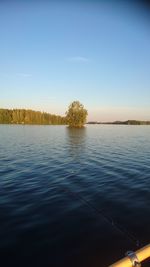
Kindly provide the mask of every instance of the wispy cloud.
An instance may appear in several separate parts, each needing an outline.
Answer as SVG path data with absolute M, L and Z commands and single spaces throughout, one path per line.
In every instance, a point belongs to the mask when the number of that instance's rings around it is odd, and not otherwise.
M 16 76 L 23 77 L 23 78 L 27 77 L 31 77 L 32 75 L 28 73 L 16 73 Z
M 27 78 L 32 76 L 32 74 L 26 73 L 0 73 L 0 77 L 1 76 L 8 78 L 14 78 L 18 77 L 23 78 Z
M 81 62 L 85 63 L 89 61 L 89 59 L 85 57 L 80 56 L 76 56 L 74 57 L 69 57 L 68 56 L 67 61 L 74 62 L 80 62 L 83 63 Z

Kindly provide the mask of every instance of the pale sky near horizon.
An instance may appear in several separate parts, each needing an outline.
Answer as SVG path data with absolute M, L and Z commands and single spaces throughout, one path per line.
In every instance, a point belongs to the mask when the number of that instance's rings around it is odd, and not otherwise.
M 139 4 L 133 4 L 134 1 L 119 1 L 42 1 L 6 1 L 0 2 L 0 92 L 0 108 L 27 108 L 44 111 L 57 114 L 64 115 L 70 102 L 78 99 L 88 110 L 88 120 L 108 121 L 133 119 L 150 120 L 150 20 L 149 11 Z

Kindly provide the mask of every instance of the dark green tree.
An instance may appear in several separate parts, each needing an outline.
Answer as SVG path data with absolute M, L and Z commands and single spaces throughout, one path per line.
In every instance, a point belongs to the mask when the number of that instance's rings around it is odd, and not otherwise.
M 84 109 L 84 107 L 79 101 L 75 101 L 73 102 L 69 105 L 68 110 L 66 113 L 67 122 L 70 127 L 83 127 L 86 122 L 86 120 L 88 113 L 86 109 Z

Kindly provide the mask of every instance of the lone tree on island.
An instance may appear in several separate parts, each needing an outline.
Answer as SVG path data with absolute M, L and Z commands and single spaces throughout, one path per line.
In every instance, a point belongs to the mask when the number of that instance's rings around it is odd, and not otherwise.
M 83 126 L 86 122 L 86 118 L 88 114 L 87 110 L 83 108 L 85 107 L 78 101 L 75 101 L 73 102 L 69 105 L 68 110 L 66 113 L 66 115 L 67 121 L 70 127 L 83 127 Z

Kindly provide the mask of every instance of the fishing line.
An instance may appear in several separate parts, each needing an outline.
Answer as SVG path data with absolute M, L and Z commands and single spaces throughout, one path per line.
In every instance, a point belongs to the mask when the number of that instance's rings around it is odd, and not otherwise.
M 91 209 L 97 214 L 100 216 L 101 216 L 113 227 L 125 236 L 127 236 L 125 237 L 137 246 L 135 247 L 138 247 L 142 245 L 142 244 L 133 233 L 132 234 L 130 230 L 130 232 L 126 229 L 120 224 L 115 221 L 114 220 L 111 216 L 105 214 L 104 210 L 103 210 L 96 207 L 89 201 L 84 197 L 82 196 L 78 193 L 71 190 L 68 186 L 62 185 L 63 187 L 62 191 L 64 191 L 70 195 L 74 198 L 76 198 L 82 202 Z M 79 170 L 72 173 L 62 178 L 63 180 L 68 178 L 79 173 L 82 168 L 79 169 Z

